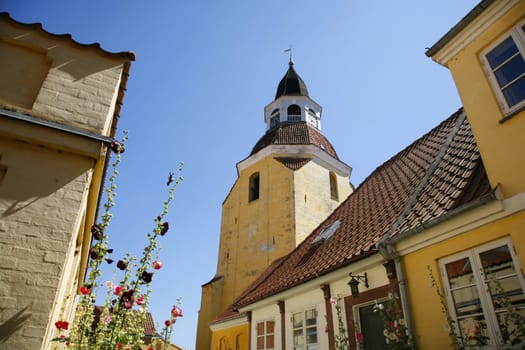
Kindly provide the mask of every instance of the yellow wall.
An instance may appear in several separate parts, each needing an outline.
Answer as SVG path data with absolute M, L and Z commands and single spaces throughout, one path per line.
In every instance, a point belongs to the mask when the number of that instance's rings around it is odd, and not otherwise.
M 480 55 L 489 45 L 498 40 L 519 21 L 525 17 L 525 2 L 521 1 L 518 5 L 500 19 L 457 55 L 448 62 L 448 66 L 452 74 L 477 142 L 493 189 L 500 183 L 504 196 L 508 197 L 525 191 L 525 182 L 522 177 L 525 172 L 525 119 L 525 111 L 519 112 L 510 119 L 502 123 L 498 122 L 504 117 L 480 60 Z
M 429 247 L 407 255 L 403 259 L 408 283 L 409 301 L 412 308 L 412 313 L 418 345 L 421 350 L 433 349 L 440 350 L 451 343 L 444 328 L 446 322 L 440 306 L 440 302 L 435 289 L 431 288 L 429 274 L 427 266 L 431 267 L 434 276 L 438 281 L 441 290 L 443 291 L 438 264 L 438 260 L 447 256 L 505 237 L 511 237 L 514 246 L 521 265 L 525 265 L 525 212 L 520 212 L 509 217 L 484 226 L 440 243 L 435 244 Z
M 220 350 L 241 349 L 245 350 L 249 349 L 249 323 L 244 324 L 235 326 L 219 330 L 213 331 L 211 346 L 211 350 Z

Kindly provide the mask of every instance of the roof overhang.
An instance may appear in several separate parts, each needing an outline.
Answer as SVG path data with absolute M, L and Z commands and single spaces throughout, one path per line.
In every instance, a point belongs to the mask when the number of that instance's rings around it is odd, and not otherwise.
M 520 2 L 520 0 L 507 0 L 503 1 L 489 0 L 483 0 L 475 7 L 459 22 L 453 27 L 429 49 L 427 50 L 425 54 L 441 65 L 448 68 L 448 63 L 462 50 L 471 43 L 484 31 L 503 16 L 512 8 Z
M 336 159 L 317 146 L 313 145 L 269 145 L 247 158 L 237 163 L 237 167 L 238 175 L 243 170 L 269 156 L 278 157 L 309 158 L 316 160 L 329 169 L 344 176 L 350 177 L 352 168 L 346 164 Z

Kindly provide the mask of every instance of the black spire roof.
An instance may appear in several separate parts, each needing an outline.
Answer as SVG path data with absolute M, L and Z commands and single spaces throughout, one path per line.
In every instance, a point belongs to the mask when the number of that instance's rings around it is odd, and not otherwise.
M 275 99 L 285 95 L 292 96 L 305 96 L 309 97 L 308 91 L 306 86 L 304 82 L 300 77 L 295 71 L 293 67 L 293 60 L 290 58 L 288 70 L 285 75 L 280 82 L 278 86 Z

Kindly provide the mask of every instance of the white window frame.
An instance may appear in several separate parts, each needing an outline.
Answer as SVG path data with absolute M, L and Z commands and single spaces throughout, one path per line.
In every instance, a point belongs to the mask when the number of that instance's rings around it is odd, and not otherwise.
M 316 307 L 311 307 L 300 311 L 296 311 L 291 313 L 291 319 L 290 317 L 291 325 L 291 335 L 292 333 L 291 342 L 291 348 L 294 350 L 319 350 L 320 346 L 319 317 L 319 313 Z M 298 314 L 302 314 L 303 320 L 303 324 L 301 327 L 302 332 L 305 342 L 302 346 L 296 346 L 295 342 L 295 338 L 294 334 L 296 329 L 300 329 L 294 327 L 294 315 Z M 315 329 L 317 341 L 317 343 L 307 343 L 307 328 L 311 328 Z M 306 313 L 312 310 L 315 314 L 315 326 L 306 326 Z
M 481 304 L 482 312 L 487 324 L 488 334 L 493 344 L 483 346 L 482 349 L 500 349 L 503 343 L 497 320 L 496 313 L 490 292 L 486 285 L 486 279 L 482 270 L 480 254 L 495 248 L 505 245 L 508 247 L 514 266 L 517 278 L 520 284 L 522 291 L 525 291 L 525 284 L 522 272 L 521 266 L 510 238 L 505 238 L 479 246 L 470 249 L 439 260 L 440 270 L 443 279 L 450 315 L 454 321 L 456 329 L 456 334 L 460 334 L 458 318 L 455 310 L 455 306 L 445 265 L 452 262 L 468 257 L 472 265 L 472 272 L 475 280 L 472 285 L 476 287 Z M 505 349 L 515 349 L 512 347 L 505 347 Z M 470 348 L 477 349 L 477 347 L 471 347 Z
M 525 30 L 521 28 L 525 25 L 525 20 L 523 20 L 510 30 L 500 37 L 498 41 L 491 45 L 480 54 L 480 60 L 489 80 L 491 86 L 496 96 L 498 102 L 503 112 L 504 117 L 509 117 L 509 116 L 525 107 L 525 99 L 512 106 L 509 105 L 496 78 L 488 60 L 486 56 L 505 40 L 511 37 L 516 45 L 521 56 L 525 61 Z
M 258 342 L 259 338 L 263 338 L 263 350 L 271 350 L 275 349 L 276 337 L 276 331 L 277 323 L 275 319 L 266 319 L 262 320 L 258 320 L 255 324 L 255 349 L 259 349 L 258 346 Z M 271 335 L 272 337 L 273 335 L 274 346 L 272 347 L 268 347 L 267 341 L 267 337 Z M 260 323 L 264 323 L 264 327 L 263 334 L 258 334 L 258 326 Z M 268 330 L 267 326 L 268 322 L 273 322 L 273 333 L 269 333 Z

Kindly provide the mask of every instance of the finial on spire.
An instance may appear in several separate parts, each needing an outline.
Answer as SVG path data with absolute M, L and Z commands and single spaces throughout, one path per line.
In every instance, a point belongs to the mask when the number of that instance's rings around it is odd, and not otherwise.
M 292 54 L 292 45 L 290 45 L 289 48 L 284 50 L 284 52 L 289 52 L 289 65 L 292 66 L 294 64 Z

